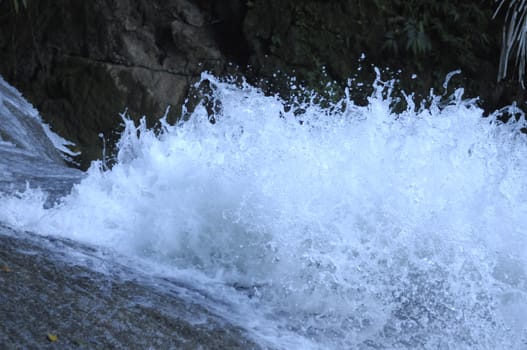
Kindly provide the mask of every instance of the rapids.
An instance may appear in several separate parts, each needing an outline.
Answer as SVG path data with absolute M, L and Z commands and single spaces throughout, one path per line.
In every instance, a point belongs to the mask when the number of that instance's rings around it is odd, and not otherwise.
M 69 193 L 49 203 L 50 190 L 29 180 L 26 188 L 1 194 L 0 221 L 12 228 L 89 243 L 117 251 L 151 274 L 179 279 L 212 296 L 226 319 L 244 327 L 263 347 L 319 349 L 527 349 L 527 141 L 520 129 L 525 126 L 524 116 L 505 124 L 498 121 L 499 111 L 485 118 L 475 100 L 464 100 L 460 89 L 447 99 L 431 95 L 428 106 L 415 107 L 409 95 L 406 111 L 395 113 L 389 84 L 377 79 L 367 105 L 359 106 L 347 97 L 326 109 L 313 102 L 291 107 L 277 96 L 267 96 L 248 84 L 234 84 L 203 73 L 202 80 L 209 80 L 218 107 L 212 124 L 205 104 L 199 105 L 186 121 L 173 126 L 163 122 L 157 130 L 147 129 L 144 123 L 137 126 L 123 115 L 124 128 L 113 168 L 96 161 Z

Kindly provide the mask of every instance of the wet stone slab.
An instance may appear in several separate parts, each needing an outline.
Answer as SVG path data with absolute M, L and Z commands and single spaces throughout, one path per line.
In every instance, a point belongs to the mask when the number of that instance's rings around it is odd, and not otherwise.
M 101 258 L 96 250 L 73 242 L 18 232 L 0 226 L 0 348 L 5 349 L 122 349 L 257 349 L 261 348 L 248 338 L 241 329 L 230 324 L 200 305 L 198 299 L 194 302 L 188 299 L 193 292 L 173 281 L 144 276 L 108 259 Z M 71 254 L 72 250 L 83 257 L 87 265 L 72 263 Z M 105 273 L 93 271 L 89 264 L 94 264 L 104 268 Z

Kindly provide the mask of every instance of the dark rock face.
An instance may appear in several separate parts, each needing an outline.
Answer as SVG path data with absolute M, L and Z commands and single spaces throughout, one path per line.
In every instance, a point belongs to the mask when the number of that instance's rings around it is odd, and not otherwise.
M 398 77 L 402 88 L 422 96 L 427 96 L 431 87 L 441 94 L 445 76 L 450 72 L 461 68 L 462 74 L 454 79 L 453 83 L 464 86 L 467 94 L 472 97 L 480 96 L 483 107 L 492 110 L 516 101 L 523 105 L 525 91 L 513 80 L 496 83 L 501 43 L 502 18 L 492 19 L 495 8 L 494 2 L 471 2 L 455 0 L 383 1 L 340 0 L 336 1 L 294 0 L 285 2 L 276 0 L 255 0 L 247 2 L 248 8 L 244 23 L 244 29 L 251 52 L 250 61 L 258 75 L 269 77 L 279 69 L 283 72 L 297 76 L 309 86 L 320 92 L 326 88 L 326 82 L 335 80 L 342 86 L 347 78 L 357 77 L 359 81 L 366 83 L 373 81 L 374 76 L 371 64 L 380 68 L 390 67 L 393 73 L 401 69 L 401 74 L 392 76 Z M 358 62 L 363 53 L 367 56 L 365 61 Z M 358 72 L 359 65 L 365 68 Z M 410 78 L 415 73 L 418 79 Z
M 203 69 L 219 73 L 223 71 L 226 59 L 219 49 L 211 22 L 212 14 L 201 9 L 196 3 L 185 0 L 159 1 L 139 0 L 79 2 L 64 0 L 29 2 L 28 9 L 0 18 L 0 60 L 5 63 L 0 68 L 0 74 L 17 86 L 36 106 L 52 125 L 55 131 L 76 143 L 83 153 L 82 167 L 86 167 L 92 159 L 99 158 L 102 144 L 99 133 L 111 139 L 116 137 L 112 133 L 120 124 L 119 113 L 127 109 L 132 118 L 137 119 L 146 114 L 149 123 L 164 115 L 167 106 L 173 106 L 168 119 L 174 121 L 184 100 L 191 82 L 196 81 Z M 13 10 L 10 2 L 0 2 L 0 13 L 8 13 Z
M 361 6 L 344 6 L 345 2 L 341 1 L 293 1 L 287 2 L 258 0 L 252 2 L 244 22 L 244 31 L 248 37 L 248 41 L 254 53 L 250 60 L 253 65 L 269 76 L 278 67 L 282 70 L 290 71 L 294 68 L 296 74 L 308 79 L 313 78 L 320 73 L 322 66 L 329 68 L 334 77 L 351 77 L 355 72 L 357 57 L 361 43 L 349 40 L 350 34 L 357 31 L 356 18 Z
M 102 143 L 100 133 L 112 143 L 121 121 L 118 114 L 126 110 L 135 121 L 145 114 L 150 125 L 165 113 L 167 106 L 173 106 L 167 119 L 175 121 L 192 84 L 205 69 L 217 74 L 243 74 L 270 93 L 289 93 L 282 77 L 273 78 L 277 71 L 296 76 L 300 82 L 321 93 L 327 92 L 326 84 L 335 80 L 339 90 L 350 76 L 368 84 L 374 77 L 372 66 L 391 67 L 393 72 L 401 69 L 401 88 L 425 97 L 433 86 L 439 93 L 447 72 L 461 68 L 463 75 L 454 78 L 454 84 L 464 85 L 468 96 L 480 96 L 483 107 L 491 111 L 517 100 L 524 108 L 525 92 L 515 80 L 496 83 L 501 37 L 502 18 L 493 19 L 494 2 L 469 2 L 458 0 L 389 1 L 337 0 L 333 1 L 303 0 L 282 1 L 274 0 L 121 0 L 105 1 L 41 0 L 30 1 L 15 14 L 13 1 L 0 1 L 0 75 L 23 92 L 58 133 L 76 143 L 82 152 L 81 166 L 85 169 L 91 160 L 101 157 Z M 353 97 L 358 101 L 370 92 L 360 90 Z M 367 61 L 358 62 L 363 52 Z M 356 70 L 360 64 L 366 69 Z

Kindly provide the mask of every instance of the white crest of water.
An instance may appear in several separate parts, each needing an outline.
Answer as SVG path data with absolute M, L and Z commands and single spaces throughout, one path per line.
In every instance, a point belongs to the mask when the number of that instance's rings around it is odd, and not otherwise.
M 347 98 L 337 104 L 341 108 L 325 109 L 315 104 L 305 105 L 299 116 L 278 97 L 265 96 L 257 89 L 247 85 L 239 86 L 204 75 L 213 87 L 214 98 L 222 107 L 211 124 L 205 106 L 198 106 L 187 122 L 174 126 L 164 125 L 161 133 L 126 121 L 116 165 L 109 171 L 96 162 L 79 185 L 54 208 L 44 210 L 37 190 L 3 198 L 0 219 L 17 227 L 108 246 L 126 254 L 155 262 L 166 271 L 191 271 L 199 280 L 231 287 L 229 293 L 243 299 L 262 320 L 255 329 L 266 321 L 279 326 L 264 332 L 266 339 L 275 339 L 274 346 L 287 348 L 280 334 L 292 332 L 315 348 L 521 349 L 527 347 L 527 142 L 520 132 L 522 121 L 500 125 L 495 114 L 485 118 L 474 101 L 462 99 L 460 90 L 445 104 L 436 98 L 427 109 L 411 107 L 399 114 L 392 111 L 391 100 L 379 80 L 367 106 L 358 106 Z
M 73 146 L 73 143 L 61 137 L 52 131 L 48 125 L 42 121 L 38 112 L 33 106 L 22 97 L 21 93 L 11 86 L 0 76 L 0 145 L 6 145 L 31 155 L 47 159 L 56 159 L 59 150 L 64 158 L 70 160 L 69 156 L 76 156 L 81 153 L 71 151 L 67 146 Z

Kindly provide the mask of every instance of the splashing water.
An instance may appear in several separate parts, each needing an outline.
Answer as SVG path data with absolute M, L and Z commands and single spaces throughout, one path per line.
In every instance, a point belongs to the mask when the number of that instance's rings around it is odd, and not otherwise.
M 95 243 L 156 264 L 164 274 L 191 274 L 196 283 L 225 299 L 242 304 L 246 314 L 245 326 L 272 347 L 383 349 L 521 349 L 527 347 L 527 143 L 520 131 L 523 121 L 499 125 L 495 114 L 485 119 L 474 101 L 463 100 L 459 90 L 446 105 L 434 99 L 429 108 L 415 109 L 409 99 L 409 110 L 395 115 L 390 106 L 392 101 L 379 80 L 367 106 L 358 106 L 346 98 L 330 111 L 314 104 L 304 105 L 301 119 L 278 98 L 265 96 L 256 88 L 227 83 L 205 74 L 221 107 L 212 125 L 205 107 L 199 105 L 188 121 L 175 126 L 164 125 L 160 134 L 125 119 L 126 128 L 120 142 L 117 164 L 109 171 L 94 162 L 83 181 L 52 208 L 44 209 L 45 194 L 34 189 L 1 198 L 0 220 L 18 228 Z

